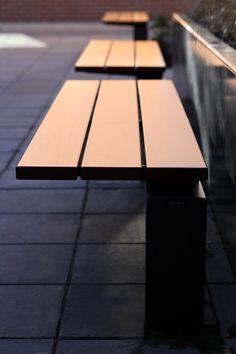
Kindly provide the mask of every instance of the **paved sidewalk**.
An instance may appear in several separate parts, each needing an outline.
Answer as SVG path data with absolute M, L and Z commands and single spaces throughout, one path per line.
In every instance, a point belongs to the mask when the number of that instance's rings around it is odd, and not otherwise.
M 223 248 L 212 212 L 209 207 L 208 225 L 207 277 L 210 294 L 206 291 L 206 304 L 205 335 L 200 342 L 186 342 L 182 339 L 170 340 L 160 338 L 147 342 L 142 341 L 144 316 L 144 241 L 145 197 L 143 184 L 139 182 L 104 181 L 100 182 L 70 181 L 16 181 L 15 176 L 15 167 L 40 122 L 65 79 L 108 78 L 112 76 L 74 73 L 73 65 L 89 38 L 131 38 L 132 32 L 127 28 L 108 27 L 98 24 L 76 24 L 0 24 L 1 32 L 23 33 L 40 42 L 39 47 L 31 47 L 13 48 L 0 48 L 0 201 L 0 305 L 1 309 L 0 324 L 0 354 L 78 354 L 176 354 L 223 353 L 223 348 L 235 347 L 234 337 L 230 337 L 229 330 L 236 319 L 236 288 L 235 278 Z M 167 71 L 167 77 L 171 78 L 171 71 Z M 213 307 L 217 316 L 217 322 L 213 312 Z M 223 337 L 227 339 L 223 345 Z

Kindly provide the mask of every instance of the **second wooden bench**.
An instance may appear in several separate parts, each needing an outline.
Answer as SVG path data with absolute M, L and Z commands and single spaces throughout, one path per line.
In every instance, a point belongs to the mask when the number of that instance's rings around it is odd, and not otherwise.
M 166 67 L 166 64 L 159 46 L 158 42 L 150 40 L 148 41 L 118 40 L 91 40 L 75 64 L 75 70 L 80 71 L 102 73 L 112 74 L 131 75 L 135 76 L 138 78 L 143 78 L 154 79 L 161 78 Z

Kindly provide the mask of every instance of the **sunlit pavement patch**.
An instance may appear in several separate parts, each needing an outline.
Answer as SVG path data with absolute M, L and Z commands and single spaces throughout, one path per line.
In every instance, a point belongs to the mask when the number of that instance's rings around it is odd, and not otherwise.
M 29 36 L 21 33 L 4 33 L 0 34 L 0 48 L 43 48 L 47 46 L 47 44 Z

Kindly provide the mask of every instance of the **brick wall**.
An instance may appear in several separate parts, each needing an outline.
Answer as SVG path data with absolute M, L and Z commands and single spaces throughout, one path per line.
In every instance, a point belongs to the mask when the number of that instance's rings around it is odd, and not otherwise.
M 78 20 L 85 21 L 90 21 L 99 20 L 104 12 L 108 10 L 147 10 L 152 17 L 159 13 L 169 15 L 174 11 L 181 11 L 186 12 L 190 11 L 195 2 L 192 0 L 0 0 L 0 21 L 74 21 Z

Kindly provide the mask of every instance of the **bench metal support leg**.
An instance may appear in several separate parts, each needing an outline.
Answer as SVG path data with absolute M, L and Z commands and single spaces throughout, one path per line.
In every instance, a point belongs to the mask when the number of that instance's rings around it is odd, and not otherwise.
M 156 333 L 196 335 L 201 334 L 203 329 L 204 315 L 205 259 L 206 216 L 207 210 L 206 200 L 200 184 L 190 185 L 186 187 L 176 184 L 176 186 L 165 184 L 157 186 L 158 183 L 147 182 L 146 186 L 147 190 L 146 237 L 146 291 L 145 336 L 147 337 Z
M 133 28 L 134 32 L 134 40 L 146 40 L 147 38 L 147 25 L 145 24 L 142 24 L 138 25 L 134 25 L 134 30 Z

